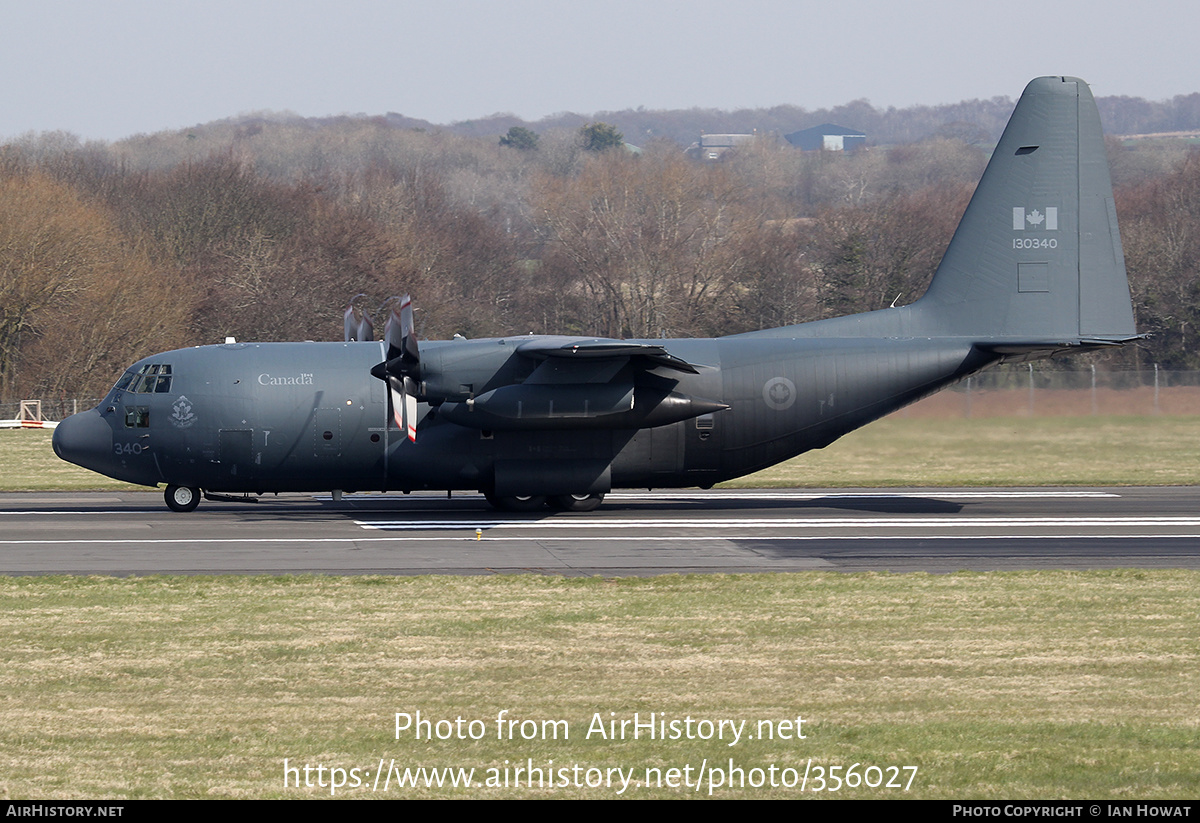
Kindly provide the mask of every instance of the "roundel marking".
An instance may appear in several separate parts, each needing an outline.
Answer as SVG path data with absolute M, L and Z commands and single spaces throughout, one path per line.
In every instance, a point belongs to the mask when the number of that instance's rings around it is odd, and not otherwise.
M 763 399 L 770 408 L 776 410 L 786 410 L 792 406 L 796 397 L 795 384 L 786 377 L 774 377 L 767 381 L 762 391 Z

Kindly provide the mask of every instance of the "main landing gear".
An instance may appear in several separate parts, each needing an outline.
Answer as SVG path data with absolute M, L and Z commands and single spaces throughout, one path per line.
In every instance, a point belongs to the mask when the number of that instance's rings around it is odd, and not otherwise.
M 603 501 L 604 494 L 576 494 L 574 495 L 558 495 L 547 498 L 547 503 L 550 508 L 562 511 L 581 512 L 593 511 L 599 507 Z
M 586 512 L 594 510 L 600 506 L 604 498 L 604 494 L 585 494 L 542 496 L 538 495 L 501 497 L 491 493 L 485 493 L 485 497 L 493 507 L 504 511 L 519 512 L 531 512 L 540 510 L 545 506 L 558 511 Z

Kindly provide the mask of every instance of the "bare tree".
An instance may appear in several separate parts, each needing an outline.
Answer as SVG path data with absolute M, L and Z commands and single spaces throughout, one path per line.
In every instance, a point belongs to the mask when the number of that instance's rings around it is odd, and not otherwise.
M 611 151 L 589 159 L 577 179 L 544 176 L 534 186 L 540 223 L 552 243 L 549 262 L 563 270 L 563 288 L 584 288 L 592 307 L 594 328 L 610 336 L 650 337 L 719 331 L 724 324 L 725 299 L 742 268 L 738 235 L 760 218 L 746 209 L 734 180 L 720 168 L 693 164 L 676 151 L 658 147 L 639 157 Z
M 8 400 L 16 393 L 75 392 L 85 395 L 102 390 L 144 343 L 165 347 L 178 344 L 184 336 L 192 307 L 189 293 L 170 272 L 155 271 L 144 252 L 130 246 L 105 209 L 86 202 L 66 186 L 37 173 L 0 178 L 0 394 Z

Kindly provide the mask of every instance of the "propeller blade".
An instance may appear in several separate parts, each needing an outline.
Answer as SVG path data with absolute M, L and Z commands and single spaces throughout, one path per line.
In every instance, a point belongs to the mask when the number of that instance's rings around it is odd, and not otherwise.
M 403 378 L 404 390 L 404 416 L 408 439 L 415 443 L 416 439 L 417 411 L 416 386 L 409 377 Z
M 405 295 L 401 298 L 400 309 L 400 330 L 402 355 L 406 365 L 415 365 L 419 363 L 419 356 L 418 345 L 415 331 L 411 296 Z
M 416 442 L 418 384 L 412 375 L 419 375 L 420 362 L 410 295 L 399 297 L 390 298 L 384 305 L 389 309 L 384 328 L 383 338 L 387 345 L 387 360 L 371 369 L 372 376 L 388 381 L 393 417 L 398 427 L 405 431 L 409 440 Z
M 404 384 L 402 378 L 389 375 L 388 380 L 389 390 L 391 399 L 392 415 L 398 428 L 404 429 L 404 413 L 406 406 L 406 396 L 404 390 Z
M 351 298 L 344 312 L 344 342 L 361 341 L 369 341 L 374 339 L 373 323 L 363 306 L 368 297 L 364 294 L 360 293 Z
M 384 340 L 388 346 L 388 361 L 399 357 L 403 346 L 402 326 L 399 305 L 403 298 L 391 297 L 384 304 L 389 311 L 384 330 Z
M 411 297 L 406 294 L 402 297 L 391 297 L 384 304 L 389 310 L 384 330 L 384 340 L 388 345 L 388 361 L 403 357 L 403 365 L 401 371 L 406 372 L 419 364 L 419 352 L 415 328 Z
M 362 318 L 358 326 L 356 340 L 361 341 L 369 342 L 374 340 L 374 328 L 373 323 L 369 315 L 364 310 Z

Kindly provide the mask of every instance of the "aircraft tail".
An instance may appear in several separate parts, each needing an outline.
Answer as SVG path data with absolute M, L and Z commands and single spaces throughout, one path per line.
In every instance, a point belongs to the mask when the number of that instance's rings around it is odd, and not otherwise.
M 1050 348 L 1057 343 L 1069 346 L 1114 345 L 1137 337 L 1099 115 L 1088 85 L 1078 78 L 1054 76 L 1035 79 L 1025 89 L 925 296 L 910 307 L 932 335 L 976 337 L 981 343 L 995 341 L 998 352 L 1011 342 L 1011 354 Z

